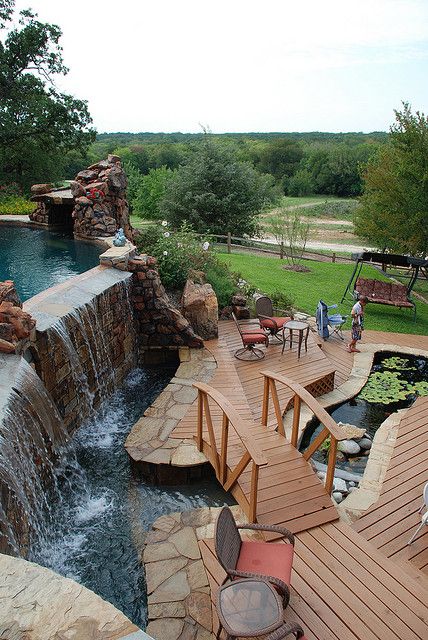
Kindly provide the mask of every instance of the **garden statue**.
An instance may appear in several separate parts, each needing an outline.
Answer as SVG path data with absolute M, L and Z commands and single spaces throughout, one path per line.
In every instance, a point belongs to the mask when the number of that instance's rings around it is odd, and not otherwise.
M 125 246 L 127 241 L 122 228 L 120 228 L 117 232 L 113 240 L 113 245 L 116 246 L 121 247 Z

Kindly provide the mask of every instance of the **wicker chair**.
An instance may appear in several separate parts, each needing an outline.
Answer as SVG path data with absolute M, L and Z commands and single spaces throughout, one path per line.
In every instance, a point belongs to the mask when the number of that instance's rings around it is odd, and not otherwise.
M 240 334 L 243 346 L 236 351 L 234 355 L 237 359 L 244 360 L 251 360 L 262 359 L 265 357 L 265 353 L 260 349 L 254 346 L 257 344 L 264 344 L 266 347 L 269 346 L 269 339 L 268 334 L 264 332 L 262 328 L 250 329 L 243 328 L 239 323 L 234 313 L 232 313 L 232 317 L 237 327 Z
M 278 335 L 282 330 L 284 324 L 293 318 L 282 314 L 287 313 L 283 310 L 273 308 L 272 300 L 266 296 L 261 295 L 256 298 L 255 307 L 256 305 L 256 312 L 259 319 L 260 325 L 264 330 L 268 330 L 271 336 L 277 338 L 278 340 L 282 340 L 282 336 Z
M 232 513 L 229 507 L 223 507 L 218 516 L 215 529 L 215 548 L 217 557 L 229 578 L 252 578 L 268 580 L 278 591 L 282 597 L 284 608 L 288 605 L 290 594 L 289 589 L 294 549 L 294 537 L 292 533 L 284 528 L 273 525 L 246 524 L 237 526 Z M 243 541 L 239 533 L 240 529 L 268 531 L 279 533 L 288 540 L 287 544 L 278 544 L 259 541 Z

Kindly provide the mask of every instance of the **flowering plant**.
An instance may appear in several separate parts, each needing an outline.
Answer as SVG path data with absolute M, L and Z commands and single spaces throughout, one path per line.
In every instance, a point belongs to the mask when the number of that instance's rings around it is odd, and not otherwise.
M 86 190 L 86 197 L 94 201 L 104 199 L 105 195 L 103 191 L 94 187 L 93 188 Z

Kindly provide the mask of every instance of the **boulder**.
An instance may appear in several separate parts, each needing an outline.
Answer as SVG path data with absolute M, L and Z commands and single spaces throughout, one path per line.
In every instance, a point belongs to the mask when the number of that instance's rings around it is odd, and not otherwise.
M 233 306 L 233 312 L 238 320 L 247 319 L 251 318 L 250 317 L 250 311 L 247 307 L 243 306 Z
M 337 447 L 338 451 L 340 451 L 346 454 L 347 455 L 357 455 L 361 451 L 360 447 L 355 441 L 350 439 L 351 440 L 344 440 L 339 442 Z
M 199 284 L 189 279 L 186 283 L 183 293 L 181 304 L 184 317 L 188 320 L 194 331 L 204 339 L 216 338 L 218 335 L 218 305 L 217 298 L 211 284 Z
M 4 301 L 11 302 L 13 306 L 22 308 L 22 303 L 16 290 L 14 284 L 13 280 L 7 280 L 0 283 L 0 303 Z
M 237 294 L 232 297 L 232 298 L 231 302 L 233 306 L 242 307 L 246 307 L 247 304 L 246 297 L 242 295 L 238 294 Z
M 70 189 L 73 196 L 73 197 L 78 198 L 84 196 L 85 196 L 85 190 L 81 183 L 76 181 L 71 181 L 70 184 Z
M 13 338 L 11 342 L 15 343 L 25 338 L 29 337 L 32 330 L 35 326 L 36 322 L 29 314 L 25 312 L 19 307 L 13 305 L 13 303 L 6 301 L 0 302 L 0 324 L 10 324 L 14 332 L 9 335 Z M 3 335 L 5 335 L 5 331 L 3 328 Z
M 45 194 L 51 191 L 52 189 L 52 184 L 50 183 L 45 183 L 43 184 L 36 184 L 31 186 L 31 193 L 34 195 L 40 195 Z
M 365 451 L 366 450 L 370 450 L 372 446 L 372 441 L 368 438 L 361 438 L 358 443 L 361 449 Z

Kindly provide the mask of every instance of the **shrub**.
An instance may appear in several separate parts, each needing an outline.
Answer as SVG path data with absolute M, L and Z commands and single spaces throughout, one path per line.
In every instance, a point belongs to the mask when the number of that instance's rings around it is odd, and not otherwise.
M 7 196 L 0 197 L 0 215 L 28 215 L 34 211 L 35 207 L 34 203 L 21 196 L 15 195 L 9 195 Z
M 217 258 L 209 249 L 209 244 L 208 240 L 199 236 L 184 224 L 178 232 L 170 232 L 165 222 L 160 225 L 151 225 L 139 234 L 136 242 L 139 251 L 150 254 L 157 258 L 159 271 L 164 286 L 168 289 L 182 289 L 187 279 L 190 269 L 204 271 L 207 282 L 211 284 L 217 296 L 220 308 L 229 305 L 232 297 L 237 290 L 236 277 L 231 273 L 226 265 L 220 262 Z
M 270 293 L 269 296 L 271 299 L 274 307 L 280 309 L 287 311 L 291 316 L 294 303 L 294 300 L 284 292 L 279 290 L 277 290 Z

